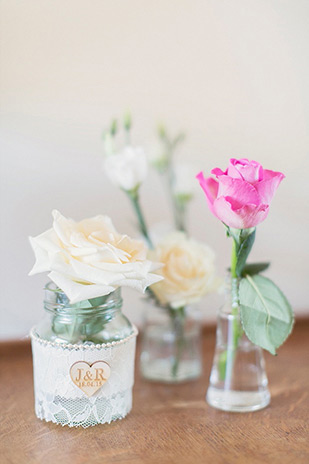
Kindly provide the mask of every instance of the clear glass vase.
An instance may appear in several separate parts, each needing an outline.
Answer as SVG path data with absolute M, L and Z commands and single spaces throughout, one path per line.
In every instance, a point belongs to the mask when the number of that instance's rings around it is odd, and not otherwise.
M 238 283 L 236 279 L 232 281 L 232 291 L 228 296 L 226 303 L 220 311 L 218 316 L 215 352 L 206 399 L 211 406 L 225 411 L 238 412 L 248 412 L 258 410 L 267 406 L 270 402 L 270 394 L 268 388 L 268 381 L 266 373 L 263 352 L 261 348 L 253 344 L 246 336 L 241 325 L 238 310 L 238 302 L 237 293 Z
M 187 307 L 181 310 L 170 310 L 158 306 L 150 300 L 147 300 L 144 315 L 145 315 L 142 333 L 142 346 L 140 360 L 140 367 L 142 376 L 148 380 L 169 383 L 176 383 L 195 379 L 200 376 L 202 367 L 201 358 L 200 331 L 200 317 L 197 308 L 193 307 Z
M 85 427 L 106 423 L 123 418 L 130 412 L 132 405 L 132 391 L 134 380 L 135 345 L 137 330 L 121 312 L 122 302 L 120 289 L 106 296 L 71 304 L 65 294 L 51 282 L 45 286 L 44 307 L 46 311 L 45 318 L 32 329 L 31 335 L 33 358 L 35 401 L 35 411 L 38 418 L 51 422 L 72 427 L 80 426 Z

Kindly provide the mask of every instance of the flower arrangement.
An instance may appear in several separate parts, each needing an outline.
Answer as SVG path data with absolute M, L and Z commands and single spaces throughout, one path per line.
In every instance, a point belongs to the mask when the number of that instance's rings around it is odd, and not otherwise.
M 231 282 L 231 299 L 218 314 L 217 342 L 207 395 L 207 401 L 213 407 L 227 411 L 248 412 L 266 407 L 270 401 L 267 376 L 265 371 L 262 348 L 267 350 L 272 354 L 276 354 L 276 350 L 287 338 L 293 328 L 293 311 L 287 299 L 278 287 L 268 278 L 260 274 L 269 267 L 269 263 L 246 263 L 255 240 L 256 226 L 267 218 L 272 198 L 284 177 L 282 173 L 265 169 L 257 161 L 250 161 L 246 158 L 238 159 L 232 158 L 226 171 L 216 168 L 211 171 L 214 177 L 205 178 L 202 172 L 196 176 L 205 194 L 210 211 L 225 225 L 227 236 L 233 240 L 230 270 Z
M 116 152 L 117 121 L 113 121 L 109 129 L 104 134 L 105 148 L 104 171 L 113 184 L 121 188 L 131 200 L 138 222 L 140 232 L 147 243 L 149 250 L 149 256 L 163 258 L 164 270 L 158 271 L 161 275 L 165 274 L 169 268 L 176 264 L 179 269 L 184 268 L 187 262 L 192 262 L 192 256 L 204 256 L 204 262 L 200 259 L 198 263 L 208 269 L 199 274 L 197 272 L 191 283 L 185 282 L 184 275 L 180 280 L 181 285 L 174 285 L 172 290 L 171 282 L 159 287 L 151 286 L 152 297 L 156 298 L 160 304 L 170 305 L 174 310 L 192 302 L 190 298 L 185 299 L 176 303 L 182 285 L 193 285 L 200 290 L 194 301 L 198 301 L 204 294 L 213 290 L 215 285 L 214 253 L 210 248 L 193 240 L 188 238 L 184 232 L 186 228 L 185 219 L 188 204 L 193 196 L 193 189 L 191 179 L 186 178 L 185 174 L 188 170 L 184 165 L 175 163 L 175 151 L 184 138 L 184 134 L 180 133 L 174 138 L 170 137 L 164 127 L 160 126 L 158 132 L 162 147 L 159 155 L 152 159 L 152 163 L 155 168 L 164 179 L 173 207 L 175 229 L 184 233 L 182 234 L 172 234 L 160 243 L 154 244 L 140 202 L 140 187 L 145 180 L 148 172 L 148 165 L 146 156 L 142 148 L 131 145 L 131 136 L 132 120 L 127 114 L 124 119 L 124 129 L 126 134 L 124 147 Z M 174 293 L 173 304 L 171 300 L 171 293 Z M 176 252 L 177 260 L 173 260 Z
M 140 189 L 147 176 L 148 170 L 147 158 L 141 147 L 133 146 L 131 134 L 132 123 L 131 118 L 127 115 L 124 120 L 125 143 L 123 147 L 117 149 L 118 122 L 113 121 L 109 129 L 104 134 L 105 157 L 104 162 L 104 171 L 113 184 L 121 188 L 130 200 L 137 218 L 140 232 L 144 238 L 149 248 L 149 257 L 162 263 L 163 267 L 156 272 L 163 277 L 162 284 L 154 284 L 148 287 L 147 295 L 158 306 L 165 309 L 171 320 L 179 344 L 183 346 L 184 326 L 187 305 L 198 302 L 204 295 L 213 291 L 217 288 L 217 282 L 215 276 L 215 255 L 209 247 L 188 237 L 186 231 L 186 219 L 189 202 L 193 199 L 194 175 L 190 176 L 190 168 L 175 161 L 175 154 L 178 147 L 184 139 L 183 132 L 172 138 L 163 126 L 159 127 L 158 133 L 161 148 L 159 154 L 152 158 L 152 165 L 161 177 L 166 188 L 173 214 L 174 224 L 176 231 L 156 242 L 151 235 L 140 202 Z M 178 369 L 180 351 L 178 348 L 172 369 L 175 377 Z
M 224 172 L 219 168 L 214 168 L 211 172 L 215 177 L 205 178 L 202 172 L 196 176 L 205 193 L 209 209 L 225 225 L 227 236 L 233 238 L 232 254 L 230 270 L 232 279 L 237 279 L 237 285 L 232 286 L 234 293 L 233 299 L 234 303 L 233 310 L 234 314 L 239 314 L 242 328 L 249 339 L 255 344 L 275 355 L 277 349 L 286 339 L 292 330 L 293 322 L 293 312 L 291 306 L 282 292 L 271 280 L 259 274 L 268 268 L 269 263 L 255 263 L 247 264 L 247 259 L 254 243 L 257 225 L 266 219 L 269 211 L 271 201 L 279 185 L 284 178 L 282 173 L 265 169 L 257 162 L 244 159 L 231 159 L 228 167 Z M 236 347 L 242 331 L 235 327 L 233 340 Z
M 38 418 L 64 425 L 85 427 L 106 423 L 125 417 L 132 408 L 132 389 L 134 382 L 135 345 L 137 330 L 121 311 L 122 303 L 120 288 L 126 286 L 144 292 L 148 286 L 160 281 L 162 277 L 154 272 L 161 266 L 150 261 L 147 257 L 147 248 L 144 243 L 117 232 L 110 218 L 102 215 L 76 222 L 63 216 L 57 211 L 53 211 L 53 227 L 30 241 L 37 260 L 30 275 L 47 271 L 51 280 L 45 287 L 44 307 L 46 311 L 46 317 L 31 330 L 34 371 L 35 403 L 36 414 Z

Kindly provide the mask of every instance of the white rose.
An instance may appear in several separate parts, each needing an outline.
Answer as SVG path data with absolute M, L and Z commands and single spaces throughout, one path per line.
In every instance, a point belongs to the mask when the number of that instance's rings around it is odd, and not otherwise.
M 57 211 L 53 211 L 53 227 L 35 238 L 30 237 L 30 242 L 35 254 L 36 261 L 29 275 L 47 271 L 51 271 L 49 277 L 68 297 L 72 303 L 109 294 L 117 288 L 123 286 L 131 287 L 143 292 L 150 285 L 163 278 L 150 272 L 161 267 L 147 260 L 147 249 L 143 242 L 132 239 L 126 235 L 119 234 L 114 227 L 110 218 L 101 215 L 78 222 L 65 218 Z
M 126 146 L 121 153 L 108 156 L 104 162 L 104 169 L 108 177 L 109 177 L 113 184 L 127 191 L 136 189 L 145 179 L 148 171 L 147 158 L 142 148 L 138 147 Z
M 216 289 L 216 282 L 214 261 L 215 257 L 214 253 L 209 247 L 194 240 L 186 238 L 185 234 L 178 232 L 174 232 L 161 241 L 154 251 L 149 253 L 150 258 L 158 260 L 164 264 L 159 273 L 165 279 L 160 282 L 150 287 L 162 305 L 169 305 L 174 308 L 183 307 L 192 303 L 199 301 L 203 295 Z

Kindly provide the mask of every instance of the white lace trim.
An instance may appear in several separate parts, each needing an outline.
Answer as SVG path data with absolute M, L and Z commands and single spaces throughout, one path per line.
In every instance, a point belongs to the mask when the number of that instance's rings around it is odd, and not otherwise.
M 34 328 L 31 332 L 34 372 L 35 406 L 37 417 L 62 425 L 86 427 L 102 423 L 109 423 L 114 420 L 123 418 L 132 408 L 132 389 L 134 381 L 134 361 L 137 330 L 135 327 L 133 333 L 125 339 L 115 342 L 98 345 L 75 345 L 55 343 L 43 340 L 34 334 Z M 110 366 L 110 376 L 101 388 L 89 397 L 72 381 L 70 374 L 71 365 L 82 360 L 90 365 L 98 361 L 103 361 Z
M 35 407 L 36 414 L 39 419 L 58 424 L 63 426 L 67 425 L 70 427 L 77 427 L 81 426 L 85 428 L 99 424 L 110 423 L 115 420 L 122 419 L 129 413 L 132 407 L 132 387 L 128 390 L 121 392 L 114 396 L 109 398 L 96 398 L 95 402 L 91 403 L 87 397 L 77 400 L 79 401 L 57 396 L 52 398 L 48 395 L 38 393 L 36 396 Z
M 35 333 L 35 327 L 31 328 L 30 335 L 31 339 L 35 339 L 39 343 L 43 345 L 53 346 L 54 347 L 72 350 L 73 349 L 91 350 L 98 349 L 107 348 L 112 346 L 119 345 L 125 343 L 138 335 L 138 331 L 136 327 L 137 326 L 133 326 L 133 332 L 127 337 L 118 341 L 111 342 L 99 344 L 75 344 L 52 342 L 48 340 L 43 339 Z

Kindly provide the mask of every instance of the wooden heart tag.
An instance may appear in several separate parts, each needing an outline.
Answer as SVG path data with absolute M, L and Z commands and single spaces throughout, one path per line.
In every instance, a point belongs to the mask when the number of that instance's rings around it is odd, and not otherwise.
M 84 361 L 78 361 L 73 364 L 70 369 L 70 374 L 71 378 L 75 385 L 79 388 L 89 397 L 91 396 L 103 386 L 110 376 L 111 372 L 110 366 L 106 362 L 102 361 L 97 361 L 91 364 Z

